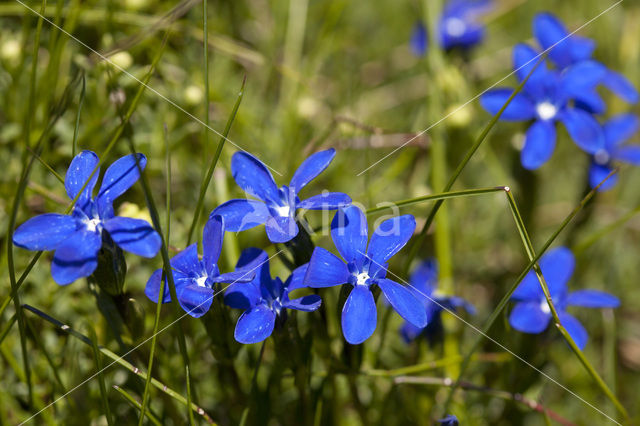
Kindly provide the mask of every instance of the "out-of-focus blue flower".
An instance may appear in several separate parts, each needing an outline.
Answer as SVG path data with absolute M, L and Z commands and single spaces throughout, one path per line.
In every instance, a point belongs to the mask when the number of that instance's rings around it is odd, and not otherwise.
M 533 25 L 534 35 L 544 50 L 551 48 L 548 54 L 551 60 L 562 70 L 580 62 L 591 59 L 596 43 L 590 39 L 576 35 L 570 35 L 563 23 L 551 13 L 540 13 L 534 18 Z M 637 103 L 640 99 L 638 92 L 631 83 L 624 76 L 601 65 L 605 72 L 602 73 L 599 82 L 621 98 L 630 103 Z M 592 90 L 577 94 L 576 103 L 594 113 L 600 113 L 604 112 L 606 105 L 593 88 Z
M 434 294 L 437 288 L 438 267 L 436 259 L 428 259 L 421 263 L 412 274 L 409 281 L 410 285 L 409 289 L 417 299 L 423 302 L 426 311 L 428 323 L 425 327 L 421 328 L 415 326 L 409 322 L 405 322 L 399 331 L 406 342 L 409 342 L 422 335 L 426 336 L 429 341 L 433 343 L 437 337 L 442 336 L 442 329 L 441 312 L 446 309 L 454 311 L 461 308 L 472 314 L 476 313 L 473 305 L 459 297 Z
M 541 259 L 539 263 L 553 302 L 561 322 L 579 348 L 583 349 L 588 339 L 587 332 L 577 319 L 566 312 L 567 306 L 578 306 L 594 308 L 614 308 L 619 306 L 619 299 L 608 293 L 596 290 L 579 290 L 569 293 L 567 287 L 567 283 L 573 272 L 575 265 L 575 258 L 569 249 L 565 247 L 559 247 L 548 251 Z M 517 302 L 510 314 L 509 321 L 512 327 L 522 332 L 536 334 L 543 332 L 547 327 L 552 317 L 549 307 L 535 272 L 531 270 L 525 277 L 513 294 L 511 299 Z
M 136 164 L 136 157 L 141 170 L 146 166 L 146 158 L 143 154 L 128 155 L 117 160 L 109 167 L 104 175 L 101 187 L 95 199 L 92 194 L 99 175 L 98 169 L 84 189 L 80 191 L 99 162 L 97 155 L 90 151 L 83 151 L 73 159 L 65 177 L 65 188 L 68 195 L 72 200 L 80 193 L 76 203 L 70 215 L 51 213 L 39 215 L 28 220 L 15 231 L 13 241 L 15 245 L 31 250 L 55 250 L 51 269 L 52 277 L 58 284 L 66 285 L 80 278 L 89 276 L 97 269 L 99 252 L 103 244 L 103 238 L 109 238 L 122 249 L 144 257 L 154 257 L 161 245 L 161 238 L 149 223 L 140 219 L 115 216 L 112 202 L 129 189 L 139 179 L 139 170 Z
M 640 145 L 634 144 L 624 144 L 625 141 L 638 131 L 640 124 L 638 117 L 632 114 L 620 114 L 607 121 L 603 126 L 605 138 L 605 144 L 604 148 L 593 155 L 589 173 L 589 180 L 591 187 L 595 187 L 613 171 L 613 162 L 618 161 L 631 164 L 636 166 L 640 166 Z M 617 181 L 617 175 L 612 175 L 599 189 L 599 191 L 605 191 L 613 187 Z
M 502 114 L 501 120 L 508 121 L 534 120 L 527 131 L 524 146 L 521 152 L 521 164 L 528 169 L 537 169 L 549 159 L 554 151 L 556 140 L 556 122 L 561 121 L 576 144 L 589 154 L 594 154 L 604 147 L 604 135 L 601 127 L 595 118 L 587 111 L 570 106 L 570 101 L 574 99 L 581 93 L 594 90 L 606 68 L 594 61 L 582 61 L 566 69 L 561 73 L 546 68 L 544 63 L 535 69 L 521 92 L 517 94 Z M 513 60 L 518 80 L 523 81 L 537 62 L 537 53 L 530 47 L 522 43 L 514 47 Z M 506 88 L 496 88 L 485 93 L 480 100 L 482 107 L 492 114 L 496 114 L 506 102 L 514 90 Z
M 254 278 L 256 271 L 249 268 L 238 268 L 233 272 L 221 274 L 217 265 L 223 243 L 224 231 L 224 219 L 217 215 L 210 218 L 205 225 L 203 233 L 203 256 L 201 261 L 198 256 L 197 243 L 192 244 L 170 260 L 179 305 L 192 317 L 199 318 L 208 311 L 212 304 L 216 283 L 249 282 Z M 150 300 L 157 303 L 164 269 L 157 269 L 151 276 L 146 284 L 145 293 Z M 165 283 L 162 303 L 167 303 L 171 301 L 169 286 L 165 276 Z
M 303 281 L 308 265 L 303 265 L 295 269 L 287 280 L 283 283 L 280 278 L 271 279 L 267 254 L 262 250 L 255 248 L 250 248 L 243 251 L 237 265 L 237 269 L 246 269 L 250 267 L 257 270 L 256 277 L 249 283 L 234 283 L 226 289 L 224 299 L 226 304 L 231 307 L 244 310 L 237 323 L 234 336 L 237 341 L 244 344 L 261 342 L 271 335 L 278 317 L 284 318 L 287 309 L 309 312 L 317 310 L 321 304 L 320 296 L 314 294 L 291 300 L 288 295 L 294 290 L 305 287 Z
M 446 426 L 458 426 L 459 422 L 456 416 L 454 415 L 447 415 L 445 418 L 437 420 L 441 425 Z
M 426 28 L 422 22 L 418 21 L 414 26 L 410 41 L 411 51 L 417 56 L 422 56 L 425 54 L 428 47 L 428 36 Z
M 281 243 L 289 241 L 297 235 L 299 230 L 295 218 L 297 209 L 322 210 L 333 210 L 351 204 L 351 199 L 345 193 L 329 192 L 320 194 L 301 201 L 298 195 L 301 189 L 328 167 L 335 155 L 334 148 L 313 154 L 307 158 L 295 172 L 289 185 L 278 188 L 268 168 L 257 158 L 246 152 L 236 152 L 232 158 L 231 170 L 236 183 L 247 193 L 261 200 L 234 199 L 226 202 L 214 209 L 210 216 L 219 215 L 224 217 L 227 231 L 237 232 L 252 228 L 265 223 L 268 238 L 275 243 Z
M 304 281 L 307 286 L 316 288 L 329 287 L 347 283 L 354 286 L 342 309 L 342 328 L 346 341 L 352 344 L 362 343 L 372 335 L 376 327 L 377 319 L 377 309 L 371 287 L 375 285 L 379 286 L 392 307 L 406 320 L 418 327 L 424 327 L 427 323 L 427 316 L 423 305 L 406 287 L 386 278 L 388 260 L 405 245 L 415 230 L 416 223 L 413 215 L 404 215 L 385 220 L 374 232 L 367 247 L 368 234 L 366 217 L 358 207 L 350 206 L 337 211 L 331 225 L 331 235 L 336 248 L 345 261 L 324 249 L 317 246 L 312 255 Z
M 478 22 L 478 18 L 491 10 L 491 0 L 450 0 L 445 5 L 438 24 L 439 40 L 441 46 L 447 50 L 458 47 L 468 49 L 481 42 L 484 37 L 485 30 L 483 25 Z

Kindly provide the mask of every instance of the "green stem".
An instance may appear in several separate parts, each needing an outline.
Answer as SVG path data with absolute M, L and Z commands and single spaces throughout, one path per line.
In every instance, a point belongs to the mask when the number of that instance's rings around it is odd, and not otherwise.
M 113 388 L 117 391 L 132 405 L 139 410 L 141 410 L 141 404 L 137 401 L 127 392 L 123 389 L 117 385 L 113 385 Z M 145 414 L 152 423 L 157 426 L 161 426 L 160 422 L 150 411 L 146 411 Z
M 108 401 L 108 397 L 105 383 L 104 374 L 103 375 L 104 369 L 102 365 L 101 354 L 97 342 L 97 337 L 95 331 L 91 325 L 88 325 L 88 330 L 91 337 L 91 344 L 98 377 L 99 381 L 101 398 L 105 412 L 106 421 L 109 426 L 113 426 L 113 422 L 110 407 Z

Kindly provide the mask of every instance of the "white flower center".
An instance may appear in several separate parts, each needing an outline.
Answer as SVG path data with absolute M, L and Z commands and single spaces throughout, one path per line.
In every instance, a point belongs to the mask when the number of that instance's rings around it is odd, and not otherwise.
M 367 281 L 371 278 L 370 277 L 367 272 L 363 272 L 359 274 L 358 274 L 356 278 L 357 278 L 357 285 L 366 285 Z
M 275 208 L 276 211 L 279 216 L 284 217 L 288 217 L 290 214 L 290 206 L 286 205 L 284 206 L 279 206 Z
M 87 230 L 91 232 L 96 232 L 101 221 L 97 218 L 93 218 L 95 219 L 88 219 L 84 221 Z
M 540 304 L 540 308 L 544 313 L 549 314 L 551 313 L 550 308 L 546 299 L 544 299 Z
M 599 149 L 594 155 L 594 160 L 597 164 L 601 165 L 605 165 L 609 163 L 610 159 L 609 153 L 605 150 L 603 149 Z
M 196 279 L 196 283 L 198 287 L 207 287 L 206 285 L 206 281 L 208 277 L 206 276 L 202 276 Z
M 463 35 L 466 29 L 466 25 L 464 21 L 459 18 L 453 17 L 446 20 L 445 27 L 446 32 L 451 36 L 456 37 Z
M 540 119 L 544 120 L 548 120 L 554 118 L 557 113 L 557 109 L 555 105 L 547 101 L 540 103 L 536 106 L 536 112 Z

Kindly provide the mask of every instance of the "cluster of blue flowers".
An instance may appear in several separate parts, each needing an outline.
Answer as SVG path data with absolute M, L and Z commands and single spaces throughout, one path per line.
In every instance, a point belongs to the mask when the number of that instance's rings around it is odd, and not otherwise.
M 351 203 L 351 199 L 344 193 L 325 193 L 300 201 L 299 191 L 326 168 L 335 156 L 335 150 L 331 149 L 311 155 L 296 171 L 289 185 L 278 189 L 267 167 L 256 158 L 245 152 L 237 152 L 232 159 L 232 174 L 239 186 L 261 201 L 232 199 L 213 210 L 203 230 L 203 255 L 200 259 L 195 242 L 170 260 L 178 304 L 191 316 L 197 318 L 207 313 L 216 294 L 224 290 L 224 302 L 231 308 L 244 310 L 236 324 L 235 339 L 242 343 L 257 343 L 269 337 L 278 323 L 286 319 L 287 309 L 309 312 L 317 310 L 321 305 L 320 295 L 312 294 L 291 299 L 291 292 L 302 288 L 315 289 L 348 284 L 351 289 L 342 310 L 342 328 L 345 339 L 351 344 L 361 344 L 374 333 L 377 322 L 377 311 L 374 290 L 379 287 L 388 304 L 406 321 L 399 331 L 407 342 L 424 335 L 431 343 L 442 334 L 441 312 L 462 309 L 473 315 L 475 308 L 461 298 L 436 294 L 437 265 L 434 259 L 425 260 L 411 275 L 408 287 L 387 277 L 388 261 L 404 247 L 415 231 L 416 223 L 412 215 L 395 216 L 382 222 L 369 238 L 367 220 L 363 211 Z M 94 274 L 100 261 L 99 251 L 119 248 L 146 257 L 154 257 L 163 242 L 151 225 L 144 220 L 114 216 L 113 201 L 135 183 L 147 161 L 142 154 L 125 156 L 111 165 L 106 172 L 95 200 L 91 195 L 98 178 L 98 156 L 86 150 L 74 158 L 66 174 L 65 185 L 69 197 L 77 200 L 70 215 L 44 214 L 28 220 L 15 231 L 13 240 L 16 245 L 31 250 L 55 250 L 52 265 L 52 276 L 56 282 L 63 285 Z M 233 272 L 221 273 L 218 263 L 226 230 L 239 231 L 264 223 L 267 235 L 273 243 L 290 242 L 299 235 L 296 213 L 299 209 L 337 210 L 331 224 L 331 238 L 341 258 L 321 247 L 314 247 L 309 262 L 295 268 L 285 281 L 270 276 L 268 254 L 261 249 L 250 248 L 243 251 Z M 567 293 L 566 284 L 574 268 L 574 258 L 567 248 L 559 248 L 546 253 L 540 263 L 562 322 L 581 349 L 586 344 L 587 333 L 577 320 L 564 311 L 567 306 L 616 307 L 620 303 L 615 297 L 603 292 L 586 290 Z M 518 303 L 511 313 L 510 322 L 515 329 L 529 333 L 539 333 L 546 329 L 551 317 L 550 310 L 534 273 L 530 272 L 512 296 Z M 171 299 L 168 282 L 161 268 L 149 277 L 145 290 L 147 297 L 154 302 L 169 303 Z M 231 284 L 225 289 L 219 288 L 222 283 Z M 163 277 L 165 282 L 163 295 L 161 289 Z
M 604 86 L 628 103 L 637 103 L 640 97 L 633 85 L 622 75 L 609 69 L 592 58 L 596 43 L 590 39 L 571 34 L 557 18 L 548 13 L 541 13 L 534 18 L 533 27 L 535 37 L 543 51 L 548 53 L 549 61 L 544 61 L 534 69 L 541 53 L 526 44 L 516 44 L 513 53 L 513 65 L 516 76 L 521 83 L 529 75 L 521 93 L 517 94 L 502 114 L 501 121 L 530 121 L 521 153 L 521 164 L 527 169 L 533 170 L 539 168 L 550 159 L 556 144 L 556 123 L 561 121 L 577 146 L 590 155 L 592 160 L 589 172 L 589 181 L 592 187 L 597 186 L 612 170 L 614 160 L 640 166 L 640 145 L 623 144 L 638 130 L 639 121 L 637 117 L 631 114 L 616 115 L 601 125 L 596 118 L 606 112 L 606 104 L 596 90 L 600 85 Z M 507 88 L 498 88 L 489 91 L 481 97 L 481 105 L 489 112 L 496 115 L 514 91 Z M 615 179 L 609 179 L 599 190 L 606 190 L 615 185 Z

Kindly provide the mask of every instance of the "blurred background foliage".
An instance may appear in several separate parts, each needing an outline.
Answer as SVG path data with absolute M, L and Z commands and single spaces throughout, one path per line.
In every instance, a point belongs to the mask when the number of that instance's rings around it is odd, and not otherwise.
M 79 123 L 78 148 L 101 152 L 120 122 L 118 104 L 128 105 L 142 80 L 168 31 L 166 48 L 125 133 L 149 159 L 146 171 L 158 204 L 164 207 L 166 178 L 164 138 L 166 125 L 172 165 L 171 254 L 184 247 L 202 176 L 220 138 L 202 125 L 208 112 L 212 128 L 222 131 L 246 76 L 245 96 L 228 138 L 236 145 L 253 153 L 282 174 L 275 181 L 284 184 L 307 154 L 326 146 L 340 150 L 330 169 L 313 182 L 309 195 L 325 188 L 346 192 L 365 207 L 441 191 L 432 179 L 431 142 L 438 137 L 444 147 L 444 183 L 490 118 L 473 98 L 511 72 L 511 49 L 516 43 L 531 41 L 531 20 L 537 11 L 553 11 L 573 30 L 614 3 L 597 1 L 501 0 L 485 19 L 487 38 L 473 51 L 442 53 L 437 71 L 430 60 L 413 55 L 408 44 L 415 21 L 437 14 L 438 2 L 265 1 L 208 1 L 209 91 L 206 95 L 203 70 L 203 7 L 200 1 L 115 0 L 111 1 L 48 0 L 45 15 L 88 46 L 106 55 L 128 73 L 116 69 L 44 21 L 37 56 L 37 76 L 33 102 L 28 98 L 37 17 L 16 0 L 0 3 L 0 233 L 4 295 L 10 292 L 6 258 L 6 231 L 9 211 L 21 171 L 25 116 L 31 116 L 30 139 L 34 144 L 52 116 L 52 109 L 72 82 L 71 98 L 44 144 L 41 159 L 63 176 L 72 157 L 72 144 L 82 85 L 75 78 L 82 72 L 87 83 Z M 391 370 L 446 358 L 454 362 L 418 373 L 431 377 L 456 377 L 456 360 L 477 332 L 445 313 L 445 344 L 431 347 L 424 341 L 405 344 L 396 331 L 402 320 L 395 315 L 360 348 L 345 348 L 337 317 L 339 288 L 323 291 L 324 310 L 296 318 L 303 339 L 294 348 L 311 377 L 307 394 L 296 382 L 285 331 L 267 342 L 255 387 L 251 384 L 261 345 L 243 346 L 233 341 L 232 332 L 237 314 L 216 303 L 202 323 L 189 317 L 182 320 L 189 350 L 194 401 L 219 424 L 237 424 L 249 404 L 249 424 L 429 424 L 440 415 L 447 387 L 396 383 Z M 625 167 L 614 190 L 598 194 L 558 241 L 573 249 L 579 263 L 568 287 L 604 289 L 620 297 L 623 305 L 614 311 L 586 310 L 576 313 L 591 335 L 585 353 L 636 419 L 640 373 L 640 313 L 638 250 L 640 239 L 639 194 L 640 169 Z M 561 129 L 554 157 L 537 172 L 524 171 L 518 159 L 525 125 L 499 122 L 462 174 L 454 189 L 509 185 L 519 203 L 535 247 L 539 247 L 586 193 L 588 159 Z M 441 276 L 441 290 L 470 299 L 479 311 L 467 320 L 479 327 L 528 262 L 503 194 L 448 201 L 435 220 L 448 222 L 450 274 Z M 0 347 L 0 423 L 17 424 L 96 372 L 91 348 L 28 312 L 24 313 L 32 327 L 27 344 L 34 387 L 34 404 L 29 406 L 16 325 L 8 332 Z M 146 279 L 162 262 L 129 256 L 125 294 L 115 301 L 124 317 L 120 343 L 96 307 L 98 300 L 83 280 L 63 288 L 54 283 L 48 270 L 52 253 L 45 253 L 21 288 L 21 302 L 30 304 L 89 336 L 89 326 L 96 329 L 98 343 L 121 355 L 151 334 L 155 307 L 143 294 Z M 465 379 L 475 384 L 523 394 L 577 424 L 605 424 L 608 420 L 487 340 Z M 489 335 L 610 415 L 616 413 L 552 326 L 542 335 L 525 335 L 510 329 L 505 317 Z M 627 0 L 580 31 L 598 42 L 594 57 L 640 86 L 640 4 Z M 508 424 L 542 424 L 543 416 L 525 406 L 482 391 L 459 391 L 451 410 L 465 425 Z M 35 424 L 105 424 L 98 380 L 93 379 L 31 421 Z M 43 164 L 35 163 L 17 223 L 39 213 L 64 210 L 67 202 L 63 186 Z M 184 370 L 172 328 L 159 336 L 153 377 L 186 396 Z M 231 197 L 242 196 L 229 174 L 230 155 L 237 149 L 228 141 L 216 170 L 197 235 L 212 208 Z M 275 253 L 261 227 L 226 238 L 221 270 L 231 270 L 241 247 L 258 246 Z M 166 424 L 182 424 L 188 420 L 183 406 L 154 387 L 149 405 L 154 415 Z M 116 364 L 104 372 L 107 385 L 116 385 L 140 400 L 145 382 Z M 118 423 L 134 423 L 139 411 L 109 386 L 109 404 Z M 132 216 L 148 217 L 141 185 L 136 185 L 121 200 L 120 209 Z M 137 368 L 146 369 L 149 347 L 147 343 L 125 358 Z M 357 174 L 451 112 L 447 118 L 362 175 Z M 604 91 L 609 114 L 636 110 Z M 429 203 L 402 209 L 424 223 Z M 31 253 L 15 248 L 17 271 L 22 273 Z M 127 143 L 121 139 L 106 162 L 128 153 Z M 286 278 L 288 271 L 283 263 L 274 259 L 271 273 Z M 436 255 L 431 233 L 420 258 Z M 161 327 L 174 321 L 173 310 L 164 306 Z M 402 253 L 392 261 L 391 271 L 402 272 Z M 329 247 L 326 231 L 315 236 L 316 243 Z M 322 213 L 308 213 L 311 224 L 320 225 Z M 14 312 L 11 304 L 2 318 L 3 330 Z M 327 316 L 328 329 L 319 331 L 320 316 Z M 38 11 L 42 3 L 30 1 L 24 4 Z M 515 77 L 508 77 L 501 85 L 515 85 Z

